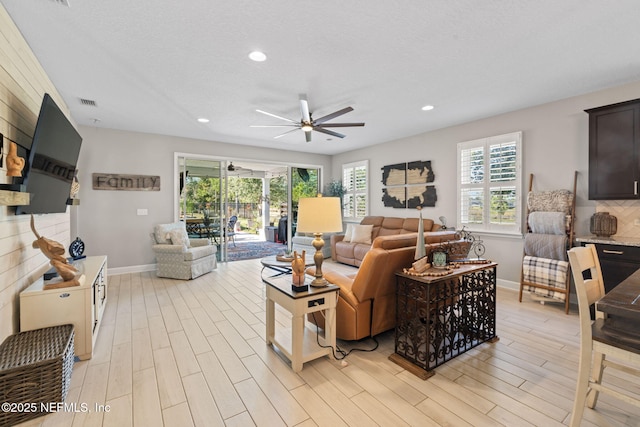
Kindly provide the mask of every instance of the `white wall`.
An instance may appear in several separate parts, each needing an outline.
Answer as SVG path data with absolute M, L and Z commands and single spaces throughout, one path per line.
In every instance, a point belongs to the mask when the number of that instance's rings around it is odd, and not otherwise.
M 445 215 L 450 225 L 454 225 L 456 216 L 456 143 L 516 131 L 523 131 L 524 156 L 523 195 L 528 187 L 528 175 L 534 173 L 534 189 L 545 190 L 562 188 L 571 189 L 574 170 L 579 172 L 577 195 L 577 235 L 587 235 L 589 219 L 596 209 L 596 202 L 588 200 L 588 116 L 583 110 L 590 108 L 640 98 L 640 82 L 617 87 L 451 127 L 334 156 L 332 160 L 334 177 L 339 178 L 342 164 L 365 159 L 370 160 L 370 215 L 417 217 L 416 210 L 385 208 L 381 201 L 382 193 L 381 168 L 386 165 L 417 160 L 432 160 L 438 199 L 435 207 L 423 209 L 423 217 L 436 220 L 441 215 Z M 519 238 L 481 236 L 487 247 L 486 256 L 498 262 L 498 276 L 503 285 L 519 286 L 523 239 Z
M 267 162 L 318 165 L 324 167 L 325 174 L 331 174 L 330 156 L 245 146 L 151 134 L 147 134 L 80 126 L 79 131 L 84 139 L 78 163 L 80 190 L 80 205 L 71 209 L 72 232 L 81 237 L 85 243 L 87 255 L 107 255 L 110 269 L 117 268 L 121 271 L 136 270 L 155 263 L 149 236 L 155 224 L 174 221 L 174 152 L 215 156 L 221 158 L 255 160 Z M 92 173 L 160 175 L 161 191 L 116 191 L 92 190 Z M 136 211 L 141 208 L 148 210 L 148 216 L 138 216 Z

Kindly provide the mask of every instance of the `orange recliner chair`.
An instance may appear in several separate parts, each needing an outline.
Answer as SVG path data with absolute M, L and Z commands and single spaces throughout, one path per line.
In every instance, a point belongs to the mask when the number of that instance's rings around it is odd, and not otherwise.
M 358 270 L 352 274 L 346 275 L 334 271 L 324 270 L 324 276 L 327 281 L 340 287 L 339 296 L 336 312 L 336 337 L 343 340 L 356 340 L 375 335 L 394 328 L 396 324 L 396 282 L 395 273 L 406 267 L 410 267 L 414 260 L 417 233 L 411 233 L 383 237 L 375 239 L 370 250 L 366 254 Z M 316 315 L 315 317 L 309 316 L 310 321 L 324 329 L 324 317 Z M 426 244 L 428 254 L 438 243 Z M 307 270 L 307 274 L 313 274 L 315 270 L 313 267 Z M 451 238 L 443 233 L 440 238 L 447 240 Z M 429 240 L 433 241 L 434 235 Z

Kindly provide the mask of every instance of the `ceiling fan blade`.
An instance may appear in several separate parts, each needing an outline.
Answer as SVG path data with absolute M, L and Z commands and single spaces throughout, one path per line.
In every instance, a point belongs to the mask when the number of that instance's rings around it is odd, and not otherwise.
M 327 115 L 315 120 L 314 121 L 314 125 L 320 124 L 339 116 L 347 113 L 354 110 L 353 109 L 352 107 L 346 107 L 340 110 L 339 110 Z
M 293 123 L 298 123 L 298 121 L 297 121 L 283 117 L 267 112 L 262 110 L 256 109 L 257 112 L 270 116 L 276 118 L 287 121 Z
M 295 128 L 293 129 L 278 135 L 273 138 L 276 139 L 277 139 L 286 135 L 299 129 L 297 128 Z
M 302 121 L 306 123 L 310 123 L 310 114 L 308 105 L 308 101 L 302 96 L 300 98 L 301 115 Z
M 315 125 L 318 127 L 326 128 L 327 127 L 352 127 L 363 126 L 366 124 L 364 123 L 329 123 L 325 124 Z
M 344 138 L 345 136 L 345 135 L 326 129 L 318 127 L 314 127 L 313 130 L 330 135 L 341 138 Z
M 304 131 L 305 135 L 306 142 L 311 142 L 312 138 L 312 132 L 308 131 L 310 132 L 305 132 Z

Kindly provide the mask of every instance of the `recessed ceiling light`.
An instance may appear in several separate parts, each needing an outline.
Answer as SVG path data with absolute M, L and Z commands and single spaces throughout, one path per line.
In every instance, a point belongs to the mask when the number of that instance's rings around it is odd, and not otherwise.
M 201 123 L 208 123 L 210 120 L 206 118 L 198 118 L 197 121 Z
M 266 60 L 267 57 L 266 56 L 263 52 L 259 51 L 254 51 L 249 54 L 249 58 L 254 61 L 258 62 L 262 62 Z
M 425 111 L 429 111 L 434 109 L 434 106 L 432 105 L 426 105 L 422 107 L 422 110 Z

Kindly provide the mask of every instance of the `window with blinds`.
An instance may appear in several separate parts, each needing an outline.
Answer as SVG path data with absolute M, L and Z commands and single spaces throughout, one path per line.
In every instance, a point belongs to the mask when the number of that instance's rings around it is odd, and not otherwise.
M 343 196 L 343 216 L 344 220 L 360 220 L 368 214 L 368 161 L 363 161 L 352 163 L 342 165 L 343 185 L 345 188 L 345 192 Z
M 458 196 L 458 227 L 466 226 L 470 230 L 514 234 L 521 233 L 521 191 L 522 185 L 521 176 L 522 163 L 521 159 L 522 131 L 508 134 L 459 143 L 457 148 L 458 156 L 457 192 Z

